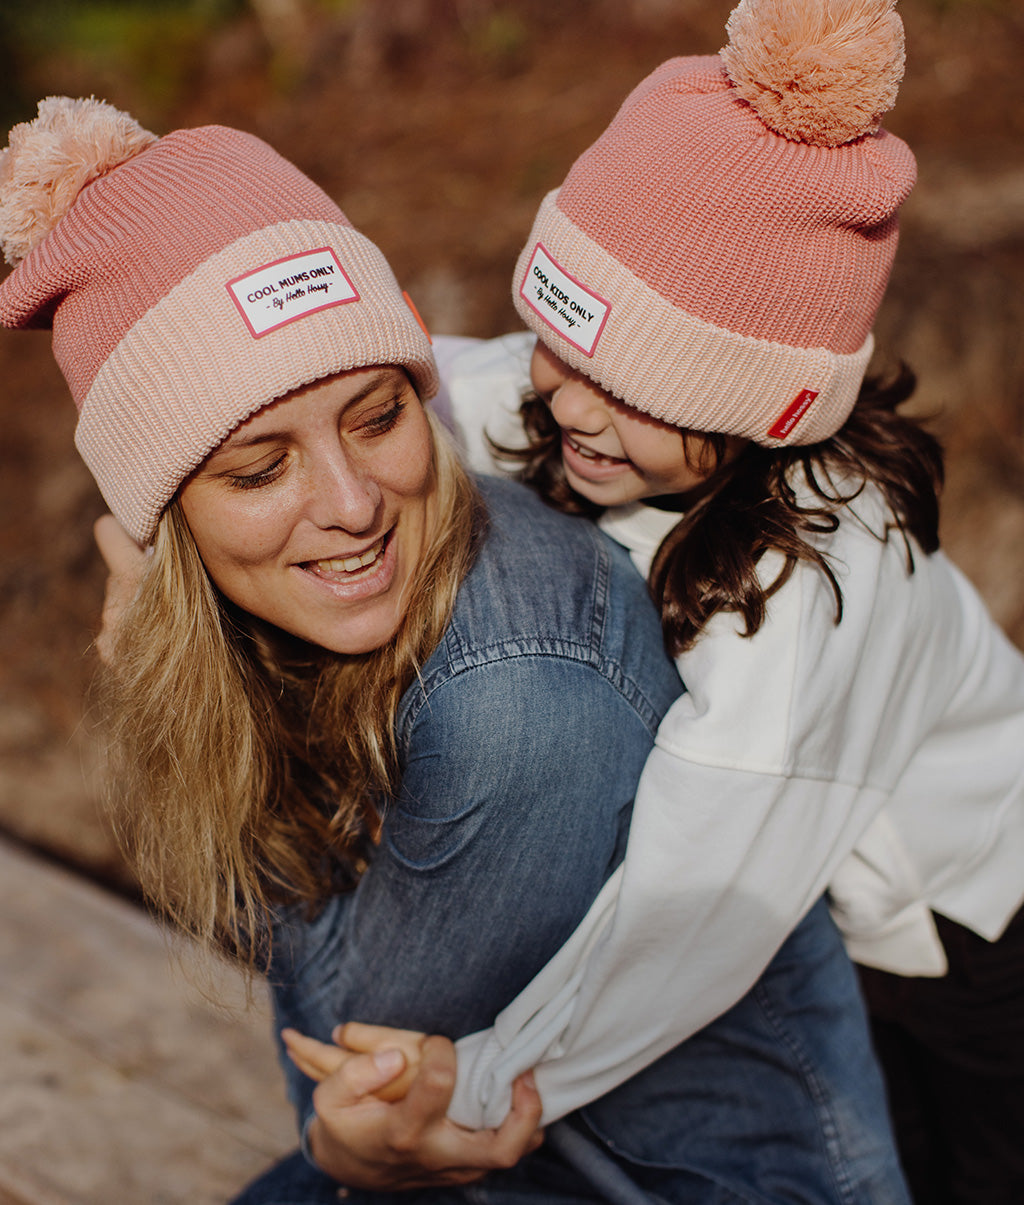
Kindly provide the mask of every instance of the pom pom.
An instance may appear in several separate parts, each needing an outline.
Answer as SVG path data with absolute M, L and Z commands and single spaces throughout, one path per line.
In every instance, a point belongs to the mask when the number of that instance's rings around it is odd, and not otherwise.
M 720 53 L 737 94 L 748 103 L 767 126 L 788 139 L 829 147 L 837 146 L 878 130 L 882 115 L 894 105 L 904 66 L 903 23 L 894 10 L 895 0 L 742 0 L 729 17 L 727 26 L 730 42 Z
M 0 241 L 9 264 L 16 265 L 44 238 L 70 209 L 85 186 L 157 142 L 156 136 L 143 129 L 132 117 L 99 100 L 50 97 L 39 102 L 37 119 L 16 126 L 10 131 L 8 147 L 0 153 Z

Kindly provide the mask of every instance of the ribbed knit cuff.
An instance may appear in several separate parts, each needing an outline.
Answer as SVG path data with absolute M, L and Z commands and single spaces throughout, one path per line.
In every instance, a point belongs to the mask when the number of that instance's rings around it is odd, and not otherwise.
M 824 349 L 794 347 L 728 331 L 693 317 L 657 293 L 594 242 L 557 208 L 557 191 L 546 196 L 516 267 L 512 298 L 522 319 L 559 357 L 629 405 L 679 427 L 740 435 L 766 446 L 817 443 L 841 428 L 854 404 L 874 345 L 871 334 L 857 352 L 845 356 Z M 605 321 L 591 348 L 581 348 L 561 331 L 555 312 L 531 291 L 528 269 L 538 244 L 574 283 L 578 283 L 607 306 Z
M 432 397 L 439 385 L 428 338 L 403 298 L 386 260 L 373 243 L 349 226 L 301 219 L 277 224 L 239 239 L 195 269 L 135 323 L 105 361 L 84 400 L 75 441 L 113 513 L 134 538 L 144 545 L 150 541 L 161 513 L 187 475 L 243 420 L 276 398 L 330 374 L 374 364 L 398 364 L 406 367 L 422 399 Z M 320 247 L 332 249 L 359 298 L 313 311 L 258 336 L 253 333 L 226 285 L 255 268 Z

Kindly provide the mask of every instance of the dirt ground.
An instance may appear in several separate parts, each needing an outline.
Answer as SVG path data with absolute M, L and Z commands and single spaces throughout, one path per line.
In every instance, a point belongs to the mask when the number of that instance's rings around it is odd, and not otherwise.
M 539 199 L 606 123 L 628 89 L 668 54 L 713 52 L 720 47 L 730 0 L 378 0 L 314 10 L 300 0 L 261 2 L 194 44 L 179 47 L 174 87 L 155 94 L 144 59 L 130 72 L 83 54 L 20 55 L 19 86 L 28 98 L 55 93 L 102 96 L 158 130 L 219 121 L 254 131 L 288 155 L 334 196 L 353 222 L 383 247 L 432 329 L 487 337 L 517 326 L 508 295 L 508 276 Z M 1024 12 L 1016 0 L 903 0 L 909 71 L 888 127 L 908 140 L 920 158 L 920 185 L 905 210 L 902 250 L 876 334 L 884 359 L 906 359 L 919 375 L 918 409 L 931 416 L 949 451 L 943 530 L 947 550 L 975 581 L 1013 640 L 1024 646 L 1024 201 Z M 48 335 L 3 332 L 0 343 L 0 828 L 106 879 L 125 880 L 98 805 L 98 743 L 89 725 L 87 695 L 104 576 L 89 533 L 103 503 L 72 447 L 74 412 L 49 353 Z

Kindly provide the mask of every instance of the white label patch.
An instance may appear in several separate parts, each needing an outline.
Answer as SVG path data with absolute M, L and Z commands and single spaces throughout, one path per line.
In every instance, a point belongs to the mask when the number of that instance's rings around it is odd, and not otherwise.
M 258 338 L 282 326 L 326 308 L 359 300 L 359 296 L 331 248 L 326 247 L 284 258 L 229 281 L 226 286 L 253 337 Z
M 592 355 L 611 308 L 610 304 L 569 275 L 546 251 L 542 244 L 537 243 L 519 290 L 520 296 L 552 329 L 588 356 Z

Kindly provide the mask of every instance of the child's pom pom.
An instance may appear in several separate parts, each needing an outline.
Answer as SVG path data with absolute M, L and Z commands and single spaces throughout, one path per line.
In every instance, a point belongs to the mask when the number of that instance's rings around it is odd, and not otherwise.
M 742 0 L 730 16 L 727 26 L 730 42 L 720 53 L 738 95 L 750 105 L 765 124 L 788 139 L 824 146 L 837 146 L 878 130 L 882 115 L 894 105 L 904 66 L 903 24 L 894 10 L 896 0 Z
M 10 131 L 8 147 L 0 153 L 0 241 L 9 264 L 16 265 L 58 224 L 86 185 L 151 146 L 157 139 L 128 115 L 95 98 L 49 97 L 39 102 L 37 119 L 16 126 Z

